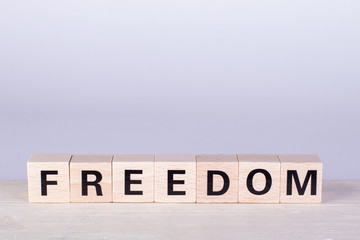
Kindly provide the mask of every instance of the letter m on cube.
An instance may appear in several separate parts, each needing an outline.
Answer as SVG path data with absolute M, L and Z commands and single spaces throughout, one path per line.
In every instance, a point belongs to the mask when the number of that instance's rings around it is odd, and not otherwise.
M 320 159 L 317 155 L 305 154 L 296 155 L 290 154 L 284 154 L 279 156 L 281 164 L 281 186 L 280 203 L 320 203 L 322 196 L 322 171 L 323 167 L 322 163 Z

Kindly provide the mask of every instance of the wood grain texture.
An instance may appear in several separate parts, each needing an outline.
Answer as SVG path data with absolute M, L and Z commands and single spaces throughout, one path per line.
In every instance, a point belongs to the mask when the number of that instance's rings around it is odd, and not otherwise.
M 281 165 L 281 184 L 280 203 L 321 203 L 322 195 L 322 175 L 323 167 L 322 163 L 320 159 L 317 155 L 305 154 L 284 154 L 278 155 Z M 312 191 L 311 182 L 311 177 L 309 180 L 305 191 L 303 195 L 299 194 L 295 181 L 293 176 L 289 181 L 288 176 L 288 171 L 296 171 L 298 176 L 299 182 L 304 187 L 304 183 L 309 170 L 316 171 L 317 176 L 316 179 L 316 195 L 311 195 L 311 189 Z M 287 190 L 289 183 L 290 180 L 292 185 L 291 190 L 291 195 L 288 194 Z
M 358 240 L 360 235 L 360 180 L 347 181 L 329 180 L 324 180 L 323 187 L 323 204 L 216 204 L 134 203 L 58 204 L 29 204 L 27 197 L 27 184 L 25 180 L 19 181 L 0 181 L 0 235 L 2 239 L 40 240 L 45 239 L 120 239 L 125 240 L 140 239 L 154 239 L 159 240 L 176 239 L 222 239 L 226 240 L 247 239 L 258 240 L 267 239 L 271 240 L 288 239 L 317 239 Z
M 196 202 L 196 162 L 195 155 L 189 154 L 156 154 L 155 157 L 155 202 Z M 173 190 L 177 192 L 185 192 L 185 195 L 169 195 L 168 192 L 169 188 L 168 179 L 168 170 L 176 170 L 185 171 L 185 174 L 174 174 L 172 178 L 176 181 L 184 181 L 184 184 L 173 184 Z
M 277 155 L 255 154 L 238 154 L 239 168 L 239 195 L 238 195 L 240 203 L 279 203 L 280 197 L 280 163 Z M 248 188 L 247 183 L 248 178 L 251 172 L 256 169 L 261 169 L 267 171 L 271 177 L 271 186 L 269 190 L 265 193 L 258 195 L 251 193 Z M 266 178 L 265 173 L 259 172 L 253 175 L 252 186 L 256 191 L 260 192 L 266 189 Z
M 236 203 L 238 198 L 238 161 L 236 155 L 232 154 L 210 154 L 205 154 L 196 156 L 197 166 L 197 203 Z M 229 186 L 226 192 L 220 195 L 208 195 L 208 177 L 209 171 L 220 171 L 226 174 L 225 176 L 228 176 L 229 180 Z M 215 192 L 218 192 L 222 190 L 224 186 L 225 182 L 224 178 L 221 175 L 215 174 L 213 176 L 213 187 L 210 188 Z
M 70 180 L 71 202 L 112 202 L 112 161 L 113 155 L 73 155 L 73 156 L 70 162 Z M 87 179 L 82 179 L 82 171 L 95 171 L 100 173 L 102 178 L 99 183 L 101 187 L 101 194 L 103 195 L 98 195 L 95 186 L 87 186 L 87 195 L 83 195 L 82 190 L 82 183 L 86 180 L 93 183 L 96 179 L 96 175 L 92 174 L 87 175 Z
M 129 155 L 114 155 L 113 162 L 113 202 L 154 202 L 154 155 L 146 154 L 141 155 L 139 154 L 133 154 Z M 140 174 L 131 174 L 131 180 L 140 180 L 142 184 L 131 184 L 130 191 L 141 191 L 143 195 L 125 195 L 125 170 L 139 170 L 143 172 Z
M 29 200 L 29 202 L 34 203 L 62 203 L 70 201 L 69 178 L 69 162 L 71 158 L 71 154 L 34 154 L 30 156 L 27 165 Z M 46 181 L 55 181 L 57 185 L 46 185 L 46 195 L 42 195 L 41 178 L 41 171 L 57 171 L 57 174 L 46 174 Z

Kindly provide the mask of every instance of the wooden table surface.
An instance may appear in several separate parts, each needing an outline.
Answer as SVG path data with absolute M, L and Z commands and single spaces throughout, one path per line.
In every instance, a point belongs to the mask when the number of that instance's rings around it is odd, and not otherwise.
M 58 204 L 28 204 L 27 199 L 27 181 L 0 181 L 0 239 L 157 239 L 291 239 L 360 239 L 360 180 L 348 181 L 325 180 L 323 184 L 323 204 L 175 204 L 136 203 Z

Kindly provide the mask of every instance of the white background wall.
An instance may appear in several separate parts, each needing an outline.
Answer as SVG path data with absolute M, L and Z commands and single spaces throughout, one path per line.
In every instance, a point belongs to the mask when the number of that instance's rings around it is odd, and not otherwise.
M 163 1 L 159 0 L 145 1 L 16 1 L 0 1 L 0 179 L 26 179 L 26 160 L 31 153 L 276 153 L 318 153 L 324 163 L 326 179 L 359 179 L 360 115 L 360 2 L 355 0 L 247 1 L 203 1 L 199 0 Z

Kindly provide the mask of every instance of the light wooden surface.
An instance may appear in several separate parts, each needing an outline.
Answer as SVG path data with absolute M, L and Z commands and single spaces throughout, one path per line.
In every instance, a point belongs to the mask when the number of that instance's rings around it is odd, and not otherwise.
M 79 203 L 57 204 L 29 204 L 27 198 L 27 181 L 0 181 L 0 233 L 1 239 L 158 239 L 275 239 L 355 239 L 359 239 L 360 233 L 360 181 L 324 181 L 323 190 L 323 204 L 199 204 L 141 203 Z

